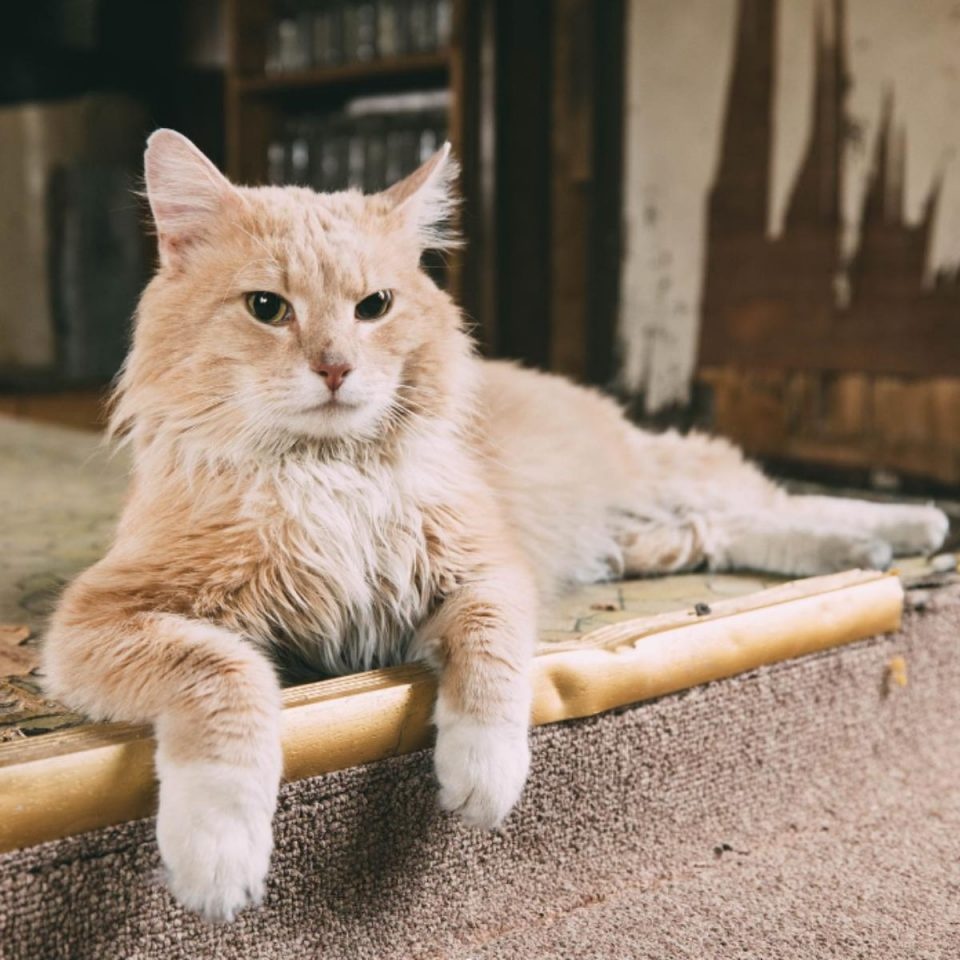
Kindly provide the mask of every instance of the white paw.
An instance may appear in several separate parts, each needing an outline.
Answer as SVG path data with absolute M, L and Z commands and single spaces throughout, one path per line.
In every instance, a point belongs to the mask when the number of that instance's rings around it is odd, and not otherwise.
M 869 537 L 847 532 L 825 534 L 818 531 L 805 538 L 798 538 L 802 549 L 796 551 L 794 563 L 787 569 L 795 575 L 810 576 L 854 569 L 887 569 L 892 561 L 893 553 L 889 544 L 879 537 Z
M 182 905 L 213 921 L 231 921 L 239 910 L 261 903 L 272 847 L 272 818 L 276 803 L 277 778 L 264 771 L 212 763 L 175 764 L 167 762 L 158 765 L 161 779 L 157 832 L 158 843 L 171 892 Z
M 466 824 L 491 830 L 502 822 L 520 797 L 529 769 L 528 729 L 525 723 L 488 724 L 448 709 L 442 709 L 438 703 L 436 718 L 437 736 L 435 752 L 435 769 L 440 785 L 439 803 L 443 809 L 457 813 Z
M 854 568 L 877 570 L 885 570 L 889 568 L 893 558 L 893 551 L 889 543 L 878 539 L 857 539 L 849 541 L 847 548 L 849 552 L 846 558 L 836 565 L 836 569 L 840 570 Z
M 938 550 L 943 543 L 949 530 L 949 519 L 943 511 L 931 506 L 898 506 L 893 509 L 894 515 L 882 533 L 891 543 L 896 554 L 929 554 Z

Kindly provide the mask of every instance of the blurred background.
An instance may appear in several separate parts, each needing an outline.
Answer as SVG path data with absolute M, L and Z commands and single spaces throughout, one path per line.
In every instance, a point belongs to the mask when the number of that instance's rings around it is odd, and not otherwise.
M 0 55 L 0 415 L 99 430 L 103 395 L 126 350 L 130 316 L 156 258 L 143 205 L 137 198 L 144 138 L 157 126 L 178 128 L 240 183 L 303 183 L 328 191 L 354 185 L 372 192 L 403 176 L 449 137 L 462 162 L 464 251 L 436 272 L 466 308 L 485 352 L 555 370 L 616 392 L 637 419 L 652 425 L 698 426 L 728 435 L 778 473 L 843 485 L 942 495 L 960 483 L 960 171 L 960 2 L 951 0 L 409 0 L 37 0 L 3 4 Z

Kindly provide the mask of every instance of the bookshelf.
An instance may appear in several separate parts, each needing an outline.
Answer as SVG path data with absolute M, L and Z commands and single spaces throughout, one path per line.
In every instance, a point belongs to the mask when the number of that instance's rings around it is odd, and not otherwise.
M 451 93 L 447 133 L 459 158 L 464 159 L 463 100 L 464 80 L 462 46 L 467 0 L 453 0 L 451 41 L 444 49 L 344 63 L 334 66 L 267 73 L 267 46 L 274 6 L 261 0 L 227 0 L 228 59 L 226 79 L 226 148 L 228 173 L 238 182 L 251 185 L 267 182 L 267 161 L 269 144 L 282 133 L 284 122 L 303 112 L 323 113 L 336 111 L 353 96 L 444 89 Z

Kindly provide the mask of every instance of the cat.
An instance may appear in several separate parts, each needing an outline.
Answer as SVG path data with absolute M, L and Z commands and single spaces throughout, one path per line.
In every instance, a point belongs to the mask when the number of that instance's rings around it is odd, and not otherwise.
M 527 776 L 532 657 L 541 601 L 566 585 L 625 575 L 746 568 L 799 576 L 856 567 L 886 567 L 894 553 L 934 551 L 946 535 L 947 519 L 933 507 L 882 505 L 784 493 L 722 439 L 646 432 L 628 423 L 614 401 L 558 377 L 477 357 L 457 306 L 419 267 L 423 250 L 449 247 L 456 167 L 447 145 L 407 178 L 380 194 L 317 194 L 303 187 L 234 187 L 187 138 L 163 129 L 149 138 L 145 156 L 147 193 L 158 237 L 159 267 L 139 303 L 132 345 L 118 383 L 110 429 L 135 451 L 130 493 L 110 552 L 67 587 L 50 624 L 43 657 L 48 688 L 59 700 L 95 718 L 151 722 L 157 735 L 158 844 L 172 893 L 188 908 L 224 920 L 262 899 L 272 846 L 272 821 L 281 774 L 279 660 L 289 659 L 321 675 L 421 659 L 438 671 L 435 761 L 440 805 L 478 828 L 497 826 L 517 802 Z

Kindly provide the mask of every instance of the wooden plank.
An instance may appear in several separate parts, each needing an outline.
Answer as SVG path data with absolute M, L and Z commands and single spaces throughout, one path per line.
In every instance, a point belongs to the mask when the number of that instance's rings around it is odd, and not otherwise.
M 617 330 L 620 306 L 624 216 L 624 173 L 626 62 L 626 0 L 603 0 L 596 4 L 594 42 L 594 124 L 592 150 L 593 189 L 589 212 L 588 272 L 585 322 L 587 347 L 586 378 L 591 383 L 609 384 L 616 374 L 618 362 Z
M 858 315 L 849 317 L 806 309 L 803 302 L 771 301 L 753 301 L 723 313 L 705 313 L 700 340 L 700 364 L 705 367 L 732 364 L 754 367 L 922 376 L 950 376 L 960 374 L 960 337 L 956 333 L 960 320 L 960 305 L 955 314 L 944 312 L 943 316 L 906 312 L 885 316 L 882 311 L 870 317 Z
M 451 102 L 448 117 L 448 136 L 454 155 L 462 167 L 458 187 L 462 197 L 464 189 L 464 168 L 467 162 L 466 114 L 467 110 L 466 95 L 467 82 L 465 73 L 468 55 L 466 48 L 467 41 L 466 32 L 467 27 L 466 0 L 454 0 L 452 12 L 452 32 L 449 50 L 445 53 L 449 85 L 451 93 Z M 464 289 L 463 250 L 450 252 L 447 261 L 447 289 L 457 303 L 462 303 Z M 457 210 L 457 229 L 464 234 L 463 208 Z
M 557 0 L 554 4 L 554 27 L 552 82 L 552 212 L 551 255 L 552 267 L 550 365 L 552 369 L 581 380 L 586 372 L 587 341 L 586 337 L 590 203 L 592 197 L 594 112 L 594 24 L 595 6 L 592 0 Z
M 257 98 L 243 96 L 242 85 L 246 77 L 262 75 L 264 70 L 267 30 L 270 13 L 269 6 L 256 0 L 227 0 L 226 17 L 228 53 L 225 93 L 226 133 L 226 165 L 228 175 L 237 182 L 255 184 L 264 182 L 266 176 L 267 146 L 277 123 L 276 108 Z
M 235 78 L 263 75 L 266 59 L 266 44 L 272 5 L 261 0 L 227 0 L 227 9 L 228 72 Z
M 551 61 L 552 1 L 532 0 L 519 4 L 496 0 L 495 93 L 497 194 L 496 198 L 497 354 L 516 358 L 535 366 L 549 366 L 552 297 L 551 240 L 553 227 L 551 209 Z
M 698 379 L 712 391 L 711 429 L 740 443 L 751 456 L 862 471 L 885 469 L 907 476 L 949 484 L 960 483 L 960 378 L 926 378 L 866 375 L 861 373 L 837 375 L 815 371 L 758 370 L 732 366 L 702 369 Z
M 496 199 L 498 179 L 496 161 L 497 122 L 496 105 L 496 5 L 482 0 L 459 0 L 455 6 L 455 48 L 459 62 L 451 60 L 451 80 L 455 112 L 460 130 L 461 179 L 464 202 L 461 213 L 466 246 L 459 256 L 461 287 L 454 292 L 460 294 L 460 304 L 474 325 L 474 335 L 485 354 L 495 353 L 501 319 L 497 309 L 498 278 L 497 273 Z
M 227 141 L 228 174 L 235 182 L 246 185 L 257 185 L 266 183 L 268 147 L 278 130 L 283 114 L 281 106 L 264 99 L 241 96 L 237 90 L 233 79 L 228 81 L 228 108 Z

